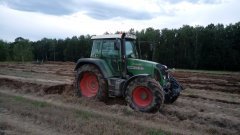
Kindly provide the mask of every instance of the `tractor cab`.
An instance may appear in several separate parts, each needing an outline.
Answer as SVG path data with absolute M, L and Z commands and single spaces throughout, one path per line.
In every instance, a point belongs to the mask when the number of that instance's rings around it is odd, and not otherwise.
M 135 59 L 139 58 L 137 50 L 135 43 L 136 37 L 132 35 L 129 35 L 125 36 L 124 41 L 122 38 L 122 34 L 116 34 L 112 35 L 92 36 L 93 44 L 90 58 L 97 58 L 105 60 L 109 67 L 114 77 L 124 77 L 123 73 L 125 72 L 124 65 L 127 61 L 128 58 L 132 58 Z

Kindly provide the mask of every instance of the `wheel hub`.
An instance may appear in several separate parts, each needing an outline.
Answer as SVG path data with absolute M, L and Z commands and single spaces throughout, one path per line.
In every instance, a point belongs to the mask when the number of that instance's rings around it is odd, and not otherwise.
M 132 94 L 134 103 L 138 106 L 141 107 L 145 107 L 149 106 L 152 102 L 153 98 L 153 95 L 150 89 L 146 87 L 142 86 L 139 86 L 134 89 Z
M 96 88 L 96 82 L 91 82 L 91 86 L 90 84 L 91 88 L 94 88 L 92 89 Z
M 141 98 L 142 100 L 146 100 L 148 95 L 146 94 L 148 93 L 142 92 L 141 94 Z
M 91 97 L 96 96 L 97 93 L 99 88 L 99 84 L 97 78 L 98 77 L 94 74 L 89 72 L 85 72 L 84 74 L 83 72 L 82 79 L 80 81 L 80 89 L 83 96 L 87 97 Z

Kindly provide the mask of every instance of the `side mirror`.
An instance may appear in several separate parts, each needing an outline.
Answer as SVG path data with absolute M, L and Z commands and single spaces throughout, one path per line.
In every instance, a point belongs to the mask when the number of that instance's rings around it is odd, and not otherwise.
M 120 50 L 120 45 L 121 43 L 119 39 L 116 39 L 114 42 L 114 49 L 116 50 Z

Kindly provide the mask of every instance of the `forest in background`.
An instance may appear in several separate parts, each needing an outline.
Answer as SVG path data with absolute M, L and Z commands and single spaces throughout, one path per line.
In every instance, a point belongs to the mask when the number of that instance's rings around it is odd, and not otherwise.
M 205 27 L 201 26 L 194 26 L 184 25 L 180 28 L 176 29 L 158 29 L 148 28 L 140 31 L 136 31 L 130 28 L 129 33 L 137 35 L 137 44 L 140 45 L 141 54 L 143 59 L 152 60 L 166 65 L 171 68 L 195 69 L 216 70 L 221 70 L 240 71 L 240 22 L 234 24 L 230 24 L 226 26 L 222 24 L 210 24 Z M 79 58 L 88 57 L 90 56 L 91 48 L 91 35 L 82 35 L 80 36 L 74 36 L 70 38 L 62 39 L 52 39 L 46 38 L 36 41 L 32 41 L 20 37 L 16 38 L 14 42 L 7 42 L 3 40 L 0 40 L 0 61 L 23 61 L 21 62 L 30 61 L 71 61 L 76 62 Z M 151 51 L 151 46 L 154 51 Z

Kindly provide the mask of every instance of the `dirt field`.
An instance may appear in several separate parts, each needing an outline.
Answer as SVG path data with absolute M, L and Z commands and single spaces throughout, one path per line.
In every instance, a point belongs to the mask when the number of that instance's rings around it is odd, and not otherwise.
M 154 114 L 150 114 L 135 112 L 128 107 L 123 99 L 111 99 L 106 103 L 75 97 L 73 84 L 74 78 L 74 63 L 57 63 L 40 64 L 0 63 L 0 135 L 11 134 L 89 134 L 150 134 L 154 135 L 161 134 L 230 134 L 240 134 L 240 73 L 211 73 L 203 72 L 175 71 L 173 74 L 183 85 L 185 89 L 177 101 L 171 105 L 164 105 L 163 109 L 158 113 Z

